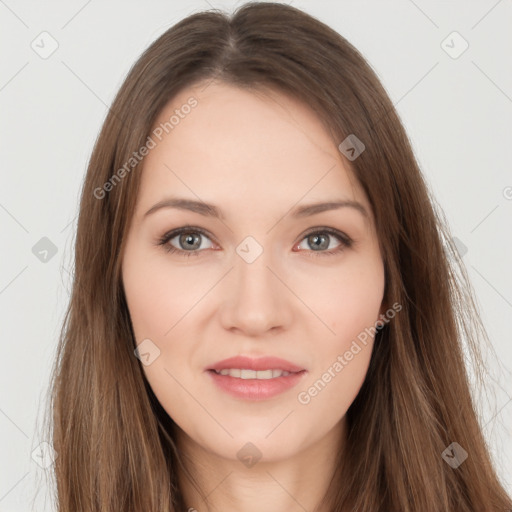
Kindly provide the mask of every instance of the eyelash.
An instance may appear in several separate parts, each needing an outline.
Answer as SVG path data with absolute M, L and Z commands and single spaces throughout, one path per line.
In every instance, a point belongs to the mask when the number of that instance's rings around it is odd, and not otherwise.
M 173 230 L 165 234 L 158 240 L 157 245 L 162 246 L 165 251 L 172 254 L 177 253 L 181 256 L 187 257 L 198 256 L 203 250 L 185 251 L 177 248 L 169 244 L 168 242 L 175 237 L 184 233 L 193 233 L 202 235 L 208 238 L 211 238 L 206 231 L 200 228 L 192 226 L 186 226 Z M 325 227 L 326 228 L 315 228 L 304 234 L 304 235 L 300 242 L 312 234 L 327 234 L 336 238 L 337 238 L 340 244 L 337 248 L 326 251 L 305 251 L 312 257 L 333 255 L 340 253 L 344 250 L 352 247 L 354 241 L 346 235 L 334 229 Z

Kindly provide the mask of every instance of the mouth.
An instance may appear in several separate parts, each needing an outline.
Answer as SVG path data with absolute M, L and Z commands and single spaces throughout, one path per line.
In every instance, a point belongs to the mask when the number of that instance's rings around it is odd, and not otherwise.
M 287 371 L 280 369 L 254 370 L 250 369 L 227 369 L 217 370 L 213 369 L 209 370 L 219 375 L 228 376 L 245 380 L 253 379 L 260 380 L 267 380 L 281 377 L 285 377 L 300 372 L 293 372 Z
M 211 378 L 215 386 L 221 391 L 232 397 L 239 399 L 253 401 L 258 401 L 267 400 L 282 394 L 296 386 L 303 378 L 308 371 L 302 370 L 295 372 L 290 372 L 279 369 L 255 370 L 240 368 L 220 370 L 210 369 L 206 372 Z

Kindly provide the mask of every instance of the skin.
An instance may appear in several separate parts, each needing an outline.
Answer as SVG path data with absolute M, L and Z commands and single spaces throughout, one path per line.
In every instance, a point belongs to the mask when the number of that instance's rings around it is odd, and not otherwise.
M 137 344 L 149 338 L 161 354 L 143 370 L 159 401 L 178 426 L 177 443 L 207 495 L 211 511 L 316 511 L 334 471 L 335 455 L 343 450 L 346 434 L 345 414 L 360 389 L 367 372 L 373 344 L 373 336 L 352 359 L 307 405 L 298 402 L 298 393 L 308 389 L 345 353 L 363 329 L 373 326 L 384 311 L 384 268 L 370 204 L 342 155 L 313 111 L 294 99 L 272 90 L 264 94 L 241 89 L 220 82 L 191 86 L 170 101 L 154 124 L 156 128 L 193 95 L 199 102 L 144 158 L 141 186 L 122 257 L 122 278 Z M 205 370 L 210 364 L 235 355 L 282 357 L 308 370 L 299 385 L 275 397 L 258 402 L 234 398 L 216 387 Z M 198 235 L 197 257 L 168 253 L 157 242 L 165 233 L 188 224 L 205 229 L 209 236 Z M 215 204 L 224 212 L 224 220 L 173 208 L 163 208 L 143 217 L 154 204 L 172 195 Z M 333 199 L 348 199 L 360 202 L 369 214 L 368 218 L 349 206 L 303 218 L 293 218 L 290 211 L 298 206 Z M 188 507 L 207 511 L 206 505 L 187 477 L 179 476 Z M 264 249 L 261 255 L 249 264 L 235 249 L 249 235 Z M 240 461 L 236 453 L 250 441 L 261 453 L 261 459 L 249 468 Z M 354 244 L 332 255 L 320 254 L 343 244 L 320 228 L 337 229 L 354 240 Z M 329 248 L 316 250 L 307 230 L 317 227 Z M 178 235 L 166 243 L 187 252 Z

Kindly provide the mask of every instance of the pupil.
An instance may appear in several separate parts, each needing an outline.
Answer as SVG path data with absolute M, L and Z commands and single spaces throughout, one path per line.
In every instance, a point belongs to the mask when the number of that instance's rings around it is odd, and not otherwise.
M 324 236 L 313 235 L 311 238 L 312 238 L 314 246 L 318 248 L 319 247 L 323 249 L 327 248 L 328 244 L 325 243 L 326 237 Z M 322 239 L 324 240 L 323 243 L 319 240 L 323 240 Z M 319 241 L 321 242 L 319 243 L 318 243 Z
M 182 241 L 184 241 L 184 245 L 188 247 L 189 248 L 198 248 L 200 244 L 200 242 L 198 246 L 197 241 L 199 240 L 199 236 L 196 236 L 188 234 L 186 235 L 182 235 Z M 196 239 L 196 244 L 194 244 L 194 239 Z

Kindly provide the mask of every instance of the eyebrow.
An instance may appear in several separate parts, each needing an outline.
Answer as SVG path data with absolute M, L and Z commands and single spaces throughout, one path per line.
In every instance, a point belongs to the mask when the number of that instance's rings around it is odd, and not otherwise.
M 221 210 L 216 206 L 205 202 L 182 198 L 174 197 L 163 199 L 154 205 L 144 214 L 144 218 L 161 209 L 166 208 L 172 208 L 190 211 L 197 213 L 201 215 L 221 219 L 226 219 Z M 363 205 L 357 201 L 349 200 L 332 200 L 325 202 L 320 202 L 299 206 L 291 212 L 292 217 L 301 218 L 311 216 L 326 211 L 334 210 L 345 207 L 350 207 L 361 213 L 367 219 L 369 219 L 369 214 Z

